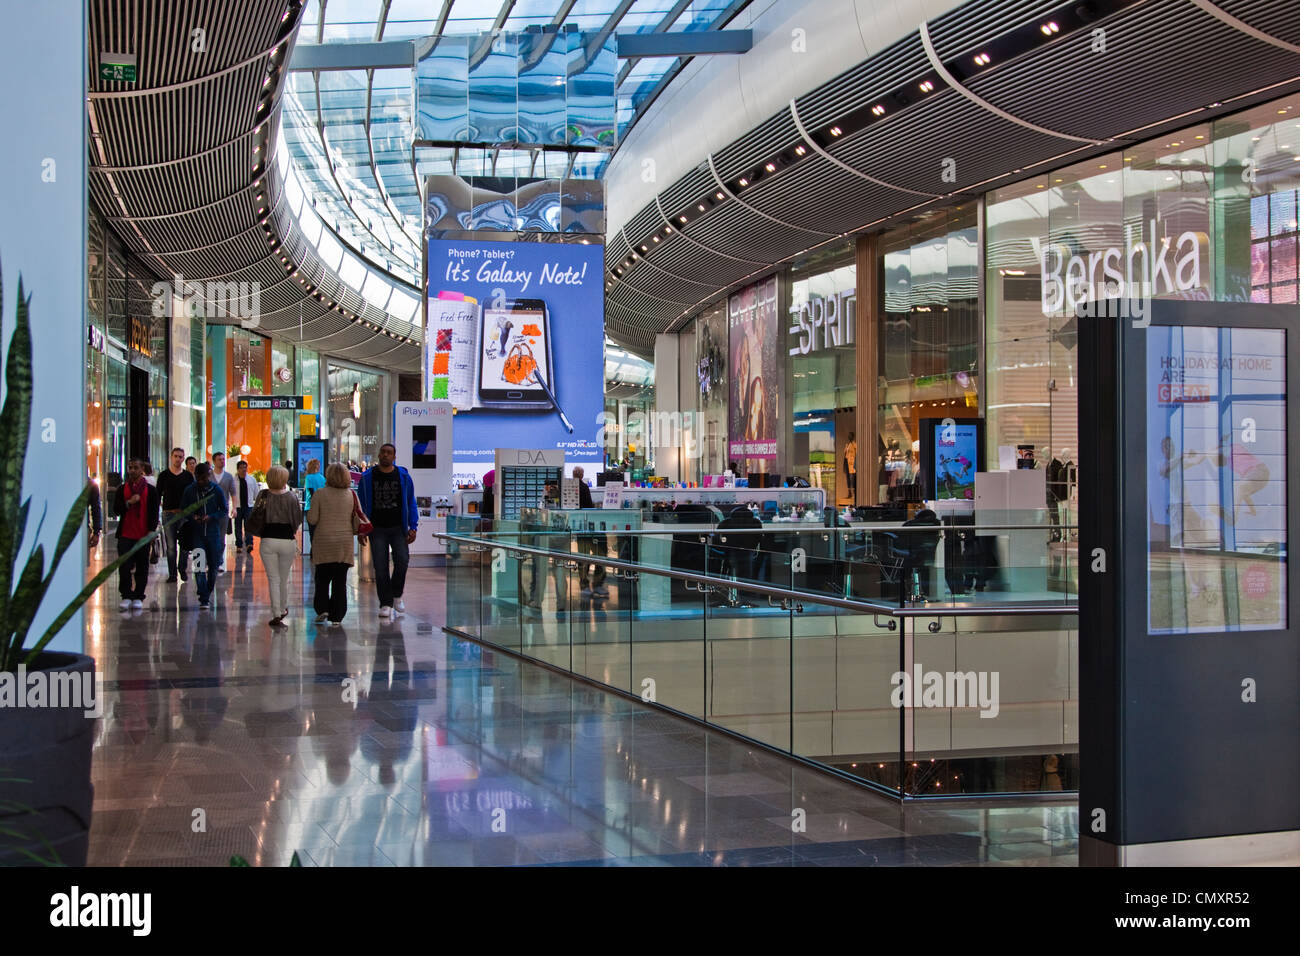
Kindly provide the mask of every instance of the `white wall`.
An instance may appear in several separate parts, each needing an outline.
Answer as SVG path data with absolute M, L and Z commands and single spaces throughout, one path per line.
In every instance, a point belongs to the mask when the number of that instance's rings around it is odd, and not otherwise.
M 24 494 L 33 497 L 23 556 L 24 563 L 44 508 L 49 507 L 41 538 L 49 557 L 68 510 L 86 484 L 84 379 L 86 331 L 86 200 L 87 182 L 85 128 L 86 17 L 83 0 L 44 0 L 40 3 L 6 3 L 0 6 L 0 57 L 10 81 L 0 100 L 0 125 L 5 138 L 0 154 L 0 259 L 3 270 L 3 347 L 7 350 L 14 323 L 19 277 L 31 301 L 34 389 L 31 438 L 27 454 Z M 29 646 L 84 584 L 86 549 L 84 531 L 71 546 L 33 624 Z M 83 618 L 79 612 L 66 624 L 49 649 L 81 652 L 83 647 Z

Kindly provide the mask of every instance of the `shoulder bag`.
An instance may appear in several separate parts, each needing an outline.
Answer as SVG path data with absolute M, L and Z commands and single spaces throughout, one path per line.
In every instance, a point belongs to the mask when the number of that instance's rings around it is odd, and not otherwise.
M 357 495 L 355 491 L 352 492 L 353 502 L 353 513 L 357 519 L 357 527 L 355 533 L 360 536 L 367 536 L 373 532 L 373 525 L 362 509 Z
M 265 529 L 268 491 L 263 490 L 258 493 L 253 507 L 245 522 L 247 533 L 255 537 L 262 537 Z

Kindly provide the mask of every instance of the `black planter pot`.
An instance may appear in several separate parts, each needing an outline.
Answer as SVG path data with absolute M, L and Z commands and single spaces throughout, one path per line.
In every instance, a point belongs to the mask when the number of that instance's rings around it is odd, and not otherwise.
M 82 866 L 86 865 L 93 799 L 91 756 L 97 720 L 84 715 L 84 707 L 55 707 L 21 708 L 0 706 L 0 866 L 35 865 L 28 852 L 48 861 L 52 856 L 65 865 Z M 72 673 L 80 684 L 85 673 L 94 674 L 94 659 L 84 655 L 49 652 L 40 655 L 26 673 L 44 672 L 48 682 L 56 674 Z

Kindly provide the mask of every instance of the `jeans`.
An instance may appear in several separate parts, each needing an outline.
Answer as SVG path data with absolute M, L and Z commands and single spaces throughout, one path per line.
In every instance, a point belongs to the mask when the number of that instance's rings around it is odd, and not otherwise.
M 260 548 L 261 557 L 266 571 L 273 615 L 278 617 L 288 609 L 288 589 L 291 573 L 297 552 L 296 542 L 292 539 L 263 538 Z
M 598 588 L 604 585 L 607 571 L 606 566 L 601 564 L 591 565 L 579 558 L 579 569 L 580 587 L 585 590 L 589 587 Z M 603 534 L 577 535 L 577 544 L 579 555 L 586 554 L 601 557 L 607 557 L 608 553 L 607 536 Z
M 327 614 L 330 621 L 341 621 L 347 612 L 347 574 L 351 566 L 343 562 L 318 564 L 314 566 L 315 588 L 313 606 L 317 614 Z
M 406 528 L 385 528 L 375 527 L 369 537 L 372 553 L 377 593 L 381 608 L 393 606 L 394 600 L 402 597 L 409 560 L 409 548 Z M 391 548 L 393 565 L 390 577 L 389 558 Z
M 254 542 L 252 533 L 246 535 L 246 521 L 252 510 L 252 506 L 244 507 L 240 506 L 235 509 L 234 526 L 236 548 L 252 547 Z
M 186 575 L 187 569 L 186 562 L 182 560 L 178 561 L 178 553 L 180 549 L 180 534 L 183 526 L 183 522 L 167 523 L 174 518 L 176 513 L 163 512 L 161 518 L 163 525 L 162 538 L 167 563 L 169 580 L 177 577 L 178 569 L 182 575 Z
M 224 551 L 224 534 L 220 537 L 204 536 L 195 536 L 192 541 L 191 556 L 195 550 L 201 550 L 204 562 L 201 566 L 203 570 L 195 568 L 196 592 L 201 605 L 209 602 L 216 583 L 216 571 L 220 566 Z
M 142 548 L 119 568 L 119 590 L 121 598 L 131 600 L 143 600 L 149 573 L 149 548 Z M 117 538 L 118 556 L 124 555 L 134 547 L 139 539 Z

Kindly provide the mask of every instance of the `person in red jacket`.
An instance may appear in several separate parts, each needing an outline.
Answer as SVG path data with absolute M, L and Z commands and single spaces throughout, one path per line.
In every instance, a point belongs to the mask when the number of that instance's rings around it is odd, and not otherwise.
M 115 505 L 119 520 L 116 536 L 119 557 L 132 549 L 139 540 L 146 537 L 158 528 L 160 499 L 156 489 L 146 481 L 142 459 L 132 458 L 128 464 L 127 480 L 115 491 Z M 120 609 L 142 609 L 149 572 L 149 548 L 142 548 L 119 568 Z

